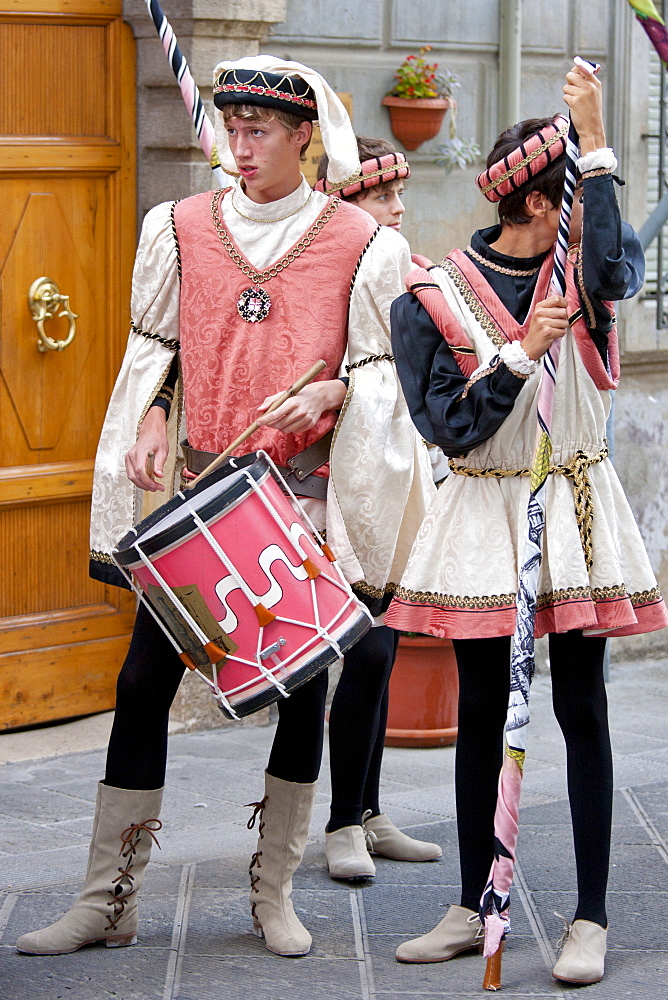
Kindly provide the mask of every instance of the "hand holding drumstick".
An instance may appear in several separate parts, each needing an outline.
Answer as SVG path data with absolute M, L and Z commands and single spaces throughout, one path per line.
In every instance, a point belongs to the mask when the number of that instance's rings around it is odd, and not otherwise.
M 320 359 L 299 379 L 288 389 L 264 401 L 261 408 L 266 407 L 264 416 L 255 421 L 234 441 L 199 475 L 186 488 L 191 488 L 205 476 L 217 468 L 243 443 L 263 424 L 272 424 L 265 418 L 271 413 L 276 411 L 298 393 L 326 367 L 326 362 Z M 289 416 L 287 422 L 292 422 Z M 326 386 L 330 383 L 322 383 Z

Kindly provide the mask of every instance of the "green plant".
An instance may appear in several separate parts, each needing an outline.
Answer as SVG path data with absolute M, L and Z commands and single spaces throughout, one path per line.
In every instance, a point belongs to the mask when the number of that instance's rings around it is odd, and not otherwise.
M 387 96 L 409 99 L 446 97 L 450 99 L 449 139 L 439 146 L 434 161 L 438 166 L 443 166 L 447 174 L 455 167 L 463 169 L 475 163 L 481 152 L 475 138 L 461 139 L 457 137 L 457 103 L 454 99 L 454 91 L 462 86 L 457 75 L 448 70 L 438 71 L 438 63 L 428 63 L 427 54 L 433 49 L 429 44 L 421 48 L 418 55 L 412 54 L 407 56 L 396 72 L 394 86 Z
M 451 133 L 451 138 L 436 148 L 437 155 L 434 160 L 437 165 L 445 167 L 446 173 L 450 173 L 455 166 L 465 170 L 467 166 L 474 164 L 482 152 L 474 139 L 461 139 Z
M 426 54 L 433 48 L 428 45 L 421 48 L 418 55 L 412 54 L 407 56 L 396 72 L 394 88 L 387 95 L 409 99 L 447 97 L 452 98 L 454 89 L 460 86 L 457 76 L 447 71 L 438 72 L 438 63 L 427 63 Z

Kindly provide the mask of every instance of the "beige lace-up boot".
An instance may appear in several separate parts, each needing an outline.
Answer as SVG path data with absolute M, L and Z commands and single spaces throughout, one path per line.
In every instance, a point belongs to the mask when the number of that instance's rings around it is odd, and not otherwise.
M 137 894 L 140 889 L 153 842 L 157 842 L 156 833 L 162 826 L 159 817 L 163 790 L 130 790 L 117 788 L 99 783 L 96 809 L 84 888 L 71 909 L 59 920 L 46 928 L 23 935 L 17 942 L 17 951 L 35 955 L 53 955 L 73 952 L 87 944 L 102 941 L 110 948 L 135 944 L 137 939 Z
M 301 784 L 276 778 L 265 772 L 265 797 L 258 803 L 253 803 L 255 811 L 248 824 L 250 830 L 259 816 L 257 851 L 252 858 L 249 870 L 251 885 L 250 899 L 254 934 L 265 939 L 266 948 L 275 954 L 288 957 L 300 956 L 309 953 L 312 937 L 296 916 L 291 899 L 292 877 L 301 861 L 307 841 L 309 825 L 317 783 Z

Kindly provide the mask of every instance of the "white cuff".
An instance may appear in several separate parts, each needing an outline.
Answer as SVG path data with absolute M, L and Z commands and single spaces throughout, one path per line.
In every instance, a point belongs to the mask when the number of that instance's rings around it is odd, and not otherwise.
M 582 174 L 592 170 L 603 169 L 613 171 L 617 169 L 618 162 L 611 147 L 603 147 L 587 153 L 577 159 L 576 164 L 578 170 Z
M 530 359 L 522 347 L 520 341 L 514 340 L 503 345 L 499 351 L 499 355 L 504 364 L 515 373 L 525 376 L 533 374 L 537 369 L 540 362 L 535 360 Z

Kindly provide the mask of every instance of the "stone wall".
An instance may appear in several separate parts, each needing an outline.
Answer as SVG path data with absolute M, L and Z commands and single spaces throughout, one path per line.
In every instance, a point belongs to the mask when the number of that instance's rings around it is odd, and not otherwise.
M 179 90 L 143 0 L 124 0 L 124 18 L 132 27 L 137 42 L 138 180 L 138 215 L 139 225 L 148 209 L 163 201 L 184 197 L 214 187 L 210 171 L 181 98 Z M 212 115 L 212 75 L 215 65 L 224 58 L 235 59 L 259 53 L 264 47 L 270 28 L 285 17 L 287 0 L 169 0 L 164 7 L 208 111 Z
M 368 0 L 364 5 L 347 0 L 335 5 L 321 0 L 288 0 L 286 20 L 273 29 L 266 45 L 276 55 L 304 62 L 320 71 L 337 91 L 353 92 L 353 123 L 359 134 L 392 138 L 387 110 L 380 104 L 382 96 L 392 87 L 394 71 L 408 53 L 417 52 L 422 44 L 431 44 L 433 59 L 459 76 L 457 127 L 460 137 L 475 137 L 485 153 L 491 146 L 501 127 L 498 114 L 499 0 L 455 0 L 436 4 L 429 0 Z M 614 19 L 610 0 L 594 0 L 586 5 L 586 19 L 577 0 L 564 0 L 557 4 L 543 0 L 522 4 L 523 27 L 521 117 L 544 115 L 564 109 L 560 89 L 573 52 L 587 53 L 605 66 Z M 480 196 L 472 181 L 480 167 L 446 173 L 432 162 L 439 143 L 448 136 L 448 117 L 439 136 L 408 154 L 412 172 L 406 195 L 407 210 L 403 230 L 414 250 L 437 260 L 455 246 L 466 245 L 472 230 L 495 221 L 495 209 Z

